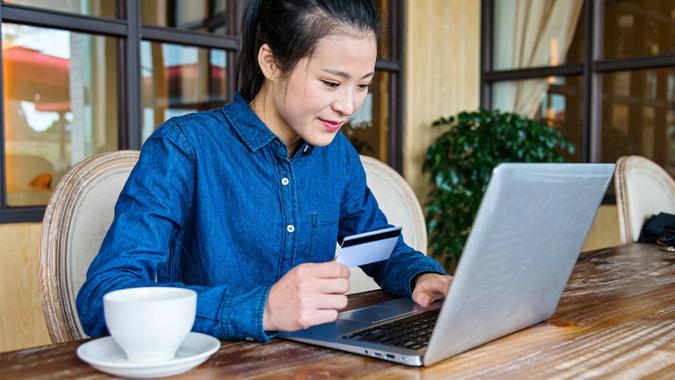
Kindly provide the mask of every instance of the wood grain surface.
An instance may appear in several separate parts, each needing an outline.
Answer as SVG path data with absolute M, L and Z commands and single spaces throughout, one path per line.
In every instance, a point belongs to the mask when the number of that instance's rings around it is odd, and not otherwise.
M 178 377 L 183 379 L 250 378 L 285 378 L 308 379 L 349 378 L 443 379 L 452 378 L 542 378 L 570 379 L 597 378 L 635 378 L 662 379 L 675 377 L 675 253 L 661 251 L 656 246 L 635 244 L 582 254 L 554 316 L 549 320 L 466 352 L 428 368 L 415 368 L 318 347 L 278 340 L 265 344 L 224 341 L 220 350 L 201 366 Z M 105 374 L 96 371 L 76 357 L 75 350 L 82 341 L 66 343 L 0 354 L 0 378 L 107 378 Z M 350 309 L 375 301 L 393 297 L 382 290 L 350 296 Z
M 39 252 L 41 227 L 40 223 L 27 223 L 23 224 L 6 224 L 0 225 L 0 352 L 47 344 L 51 342 L 43 315 L 40 295 L 39 266 Z

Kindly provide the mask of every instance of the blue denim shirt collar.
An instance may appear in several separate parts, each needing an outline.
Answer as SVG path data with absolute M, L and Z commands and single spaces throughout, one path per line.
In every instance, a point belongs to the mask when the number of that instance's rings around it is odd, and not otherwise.
M 277 137 L 264 123 L 255 113 L 243 97 L 239 93 L 235 93 L 234 99 L 232 103 L 222 108 L 222 112 L 238 135 L 251 151 L 257 151 L 272 141 L 280 141 Z M 310 152 L 313 148 L 309 143 L 303 142 L 298 150 L 297 155 Z
M 234 97 L 234 101 L 228 106 L 222 108 L 223 113 L 230 123 L 235 131 L 248 147 L 252 151 L 256 151 L 277 138 L 254 112 L 244 98 L 237 92 Z

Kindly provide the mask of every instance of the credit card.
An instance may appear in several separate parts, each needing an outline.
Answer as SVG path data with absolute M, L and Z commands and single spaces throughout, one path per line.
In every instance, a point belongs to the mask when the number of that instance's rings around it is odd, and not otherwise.
M 391 255 L 396 244 L 397 240 L 401 233 L 402 227 L 390 227 L 378 230 L 348 236 L 344 238 L 336 255 L 336 261 L 351 267 L 364 265 L 380 261 L 387 260 Z

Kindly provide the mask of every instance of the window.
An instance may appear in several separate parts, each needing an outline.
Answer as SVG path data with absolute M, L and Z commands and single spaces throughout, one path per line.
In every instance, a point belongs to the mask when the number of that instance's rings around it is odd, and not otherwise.
M 400 172 L 402 168 L 402 146 L 401 142 L 402 130 L 402 39 L 400 27 L 402 23 L 402 2 L 390 0 L 374 0 L 380 10 L 382 21 L 382 34 L 378 46 L 378 60 L 376 64 L 376 73 L 371 84 L 369 93 L 363 105 L 353 117 L 350 123 L 343 127 L 343 132 L 357 149 L 360 154 L 371 156 L 388 163 Z
M 0 6 L 0 19 L 2 43 L 2 96 L 3 114 L 0 147 L 0 223 L 40 221 L 46 204 L 59 179 L 76 164 L 95 154 L 120 149 L 140 149 L 143 141 L 165 120 L 176 115 L 219 107 L 231 100 L 235 91 L 234 68 L 239 40 L 240 17 L 248 0 L 3 0 Z M 383 28 L 375 77 L 365 104 L 343 131 L 362 154 L 372 155 L 401 170 L 402 105 L 402 0 L 374 0 L 382 14 Z
M 565 0 L 541 1 L 482 0 L 482 82 L 481 103 L 483 107 L 515 112 L 544 120 L 553 127 L 558 128 L 575 143 L 577 150 L 572 162 L 613 162 L 622 155 L 639 154 L 650 158 L 675 175 L 675 3 L 671 0 Z
M 117 92 L 116 75 L 117 71 L 117 38 L 7 23 L 3 23 L 2 59 L 3 75 L 6 200 L 8 207 L 46 205 L 54 185 L 72 166 L 94 154 L 118 149 Z
M 230 98 L 228 93 L 227 54 L 226 50 L 201 48 L 156 42 L 145 41 L 141 42 L 141 93 L 142 115 L 142 139 L 149 137 L 156 127 L 169 118 L 196 111 L 216 108 L 228 102 Z

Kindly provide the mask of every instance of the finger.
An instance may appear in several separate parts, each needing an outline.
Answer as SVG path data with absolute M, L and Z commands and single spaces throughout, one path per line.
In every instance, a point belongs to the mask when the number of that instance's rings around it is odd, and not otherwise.
M 320 278 L 348 278 L 350 274 L 349 268 L 343 264 L 333 261 L 329 262 L 323 263 L 318 263 L 308 264 L 311 272 L 315 277 Z
M 315 286 L 314 290 L 320 293 L 327 294 L 344 294 L 349 291 L 349 280 L 345 278 L 336 278 L 322 279 L 324 278 L 315 280 Z
M 325 294 L 319 296 L 316 300 L 316 309 L 324 309 L 341 310 L 345 308 L 348 303 L 348 299 L 345 295 L 335 294 Z
M 447 276 L 441 276 L 439 275 L 426 279 L 417 285 L 430 293 L 439 293 L 443 295 L 447 295 L 451 282 L 451 278 Z
M 333 309 L 329 309 L 327 310 L 317 310 L 312 318 L 311 325 L 317 325 L 336 321 L 338 315 L 338 311 Z
M 413 293 L 412 297 L 415 303 L 425 308 L 428 307 L 432 300 L 430 295 L 425 292 L 420 290 Z

